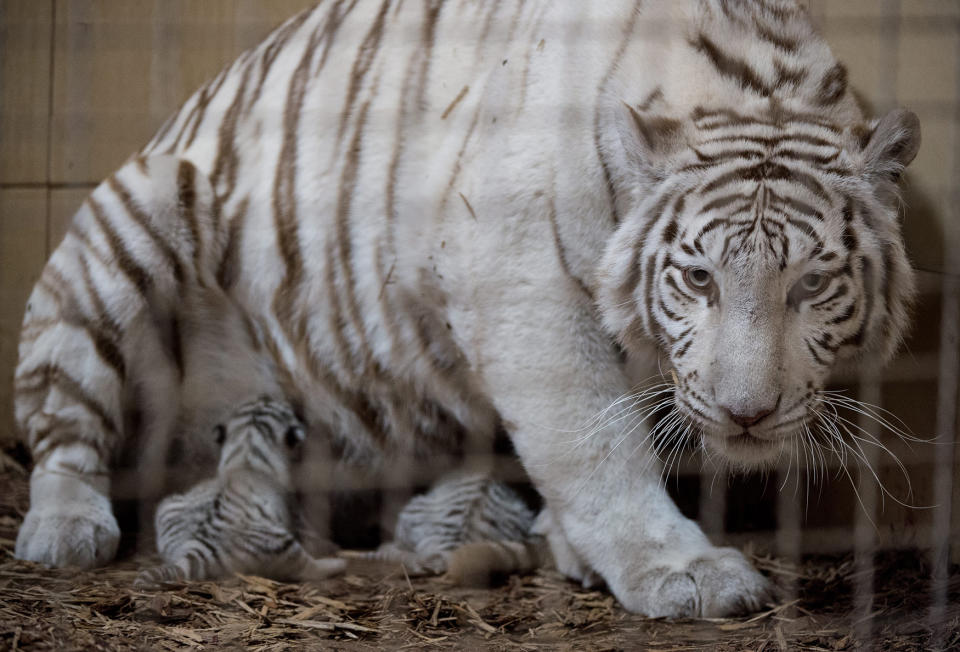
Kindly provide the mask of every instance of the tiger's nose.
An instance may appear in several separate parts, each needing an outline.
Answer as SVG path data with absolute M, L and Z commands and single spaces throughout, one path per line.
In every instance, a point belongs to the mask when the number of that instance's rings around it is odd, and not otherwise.
M 745 414 L 739 413 L 727 408 L 728 414 L 732 421 L 743 428 L 747 428 L 756 424 L 766 417 L 774 412 L 774 408 L 759 411 L 753 414 Z

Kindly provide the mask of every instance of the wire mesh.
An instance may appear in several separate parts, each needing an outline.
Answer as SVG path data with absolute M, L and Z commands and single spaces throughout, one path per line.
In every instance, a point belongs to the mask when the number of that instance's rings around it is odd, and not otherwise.
M 956 624 L 948 619 L 950 566 L 960 560 L 956 442 L 960 396 L 960 4 L 950 0 L 809 0 L 806 4 L 832 47 L 851 69 L 851 80 L 874 116 L 901 104 L 920 114 L 925 142 L 919 159 L 910 170 L 904 200 L 907 244 L 921 279 L 913 333 L 899 357 L 883 370 L 867 364 L 859 377 L 838 379 L 837 388 L 902 420 L 911 433 L 934 442 L 909 446 L 865 414 L 847 414 L 854 424 L 894 452 L 870 445 L 861 450 L 864 462 L 845 473 L 836 460 L 828 460 L 828 472 L 813 478 L 815 464 L 742 477 L 709 467 L 696 454 L 686 454 L 667 483 L 681 505 L 717 543 L 754 546 L 797 564 L 805 555 L 851 553 L 854 561 L 854 618 L 858 639 L 868 641 L 876 634 L 875 571 L 877 554 L 889 550 L 915 550 L 928 558 L 930 597 L 926 623 L 939 637 L 933 643 L 944 646 Z M 48 151 L 45 164 L 33 179 L 12 173 L 6 160 L 0 186 L 6 202 L 22 193 L 38 193 L 44 222 L 42 253 L 48 254 L 62 233 L 66 217 L 105 171 L 121 163 L 127 150 L 95 162 L 57 143 L 75 138 L 80 145 L 117 127 L 115 110 L 92 110 L 86 83 L 106 70 L 70 63 L 69 55 L 84 61 L 84 33 L 98 10 L 96 4 L 50 2 L 46 101 L 37 103 L 46 121 L 47 139 L 35 146 Z M 135 72 L 148 81 L 144 109 L 120 122 L 140 125 L 119 141 L 139 142 L 184 98 L 170 90 L 195 82 L 188 66 L 170 66 L 166 59 L 183 48 L 187 36 L 169 27 L 178 21 L 178 5 L 141 2 L 125 16 L 147 26 L 156 47 L 146 55 L 146 69 Z M 392 460 L 391 472 L 374 480 L 361 476 L 345 478 L 357 492 L 381 491 L 375 502 L 383 519 L 375 526 L 378 535 L 391 532 L 396 512 L 413 490 L 427 484 L 430 474 L 413 477 L 406 460 Z M 23 268 L 3 275 L 2 370 L 9 377 L 21 307 L 38 268 L 38 260 L 14 261 Z M 475 454 L 469 462 L 479 467 L 496 468 L 511 483 L 526 479 L 512 454 L 497 450 Z M 230 52 L 255 43 L 264 33 L 239 17 L 230 28 Z M 116 51 L 140 48 L 120 27 Z M 11 247 L 10 208 L 4 208 L 4 251 Z M 902 459 L 914 488 L 912 497 L 892 455 Z M 332 472 L 324 467 L 313 474 L 324 485 Z M 225 30 L 221 24 L 203 32 L 203 21 L 194 21 L 199 34 Z M 20 106 L 4 95 L 8 117 Z M 250 3 L 240 3 L 240 10 L 265 12 Z M 13 431 L 8 412 L 1 412 L 6 430 Z M 4 69 L 8 88 L 17 72 Z M 205 66 L 211 72 L 228 57 Z M 913 507 L 900 507 L 893 498 L 909 502 Z

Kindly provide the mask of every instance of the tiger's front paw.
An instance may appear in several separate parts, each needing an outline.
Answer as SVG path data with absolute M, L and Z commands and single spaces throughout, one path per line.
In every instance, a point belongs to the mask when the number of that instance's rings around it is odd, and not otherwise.
M 31 506 L 19 531 L 15 551 L 16 557 L 54 567 L 77 567 L 85 569 L 106 564 L 115 556 L 121 532 L 112 511 L 109 499 L 81 480 L 62 476 L 55 478 L 48 477 L 34 477 L 31 482 Z
M 712 548 L 688 560 L 671 562 L 642 573 L 633 584 L 624 590 L 614 591 L 621 602 L 628 610 L 643 613 L 650 617 L 685 618 L 707 618 L 724 617 L 757 611 L 766 603 L 775 599 L 775 590 L 772 584 L 752 566 L 742 553 L 732 548 Z
M 17 537 L 15 553 L 18 558 L 56 567 L 77 567 L 85 569 L 106 564 L 114 557 L 119 540 L 120 532 L 116 521 L 109 509 L 101 510 L 86 509 L 78 513 L 69 504 L 51 509 L 31 509 L 27 515 Z

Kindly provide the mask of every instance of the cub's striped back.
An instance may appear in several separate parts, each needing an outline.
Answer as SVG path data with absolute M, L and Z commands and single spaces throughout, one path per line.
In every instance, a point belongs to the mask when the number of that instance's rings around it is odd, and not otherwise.
M 456 473 L 442 479 L 427 493 L 414 497 L 399 514 L 393 541 L 382 546 L 372 556 L 379 559 L 403 563 L 407 571 L 415 574 L 447 572 L 462 583 L 476 583 L 472 578 L 485 578 L 492 572 L 521 572 L 541 565 L 542 559 L 538 538 L 533 536 L 534 513 L 516 492 L 484 473 Z

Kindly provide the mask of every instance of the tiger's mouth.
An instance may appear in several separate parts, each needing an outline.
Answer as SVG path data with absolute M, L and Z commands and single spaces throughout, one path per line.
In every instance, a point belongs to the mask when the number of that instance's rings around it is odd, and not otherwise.
M 775 442 L 755 436 L 745 429 L 744 431 L 739 434 L 727 438 L 728 445 L 734 448 L 747 447 L 753 446 L 763 448 L 775 445 Z
M 774 438 L 765 437 L 757 433 L 752 433 L 746 429 L 734 434 L 722 434 L 714 432 L 706 428 L 703 431 L 703 436 L 706 440 L 711 441 L 715 444 L 721 445 L 728 450 L 732 451 L 749 450 L 765 450 L 777 447 L 783 437 L 782 435 Z
M 812 415 L 799 404 L 771 415 L 760 424 L 745 428 L 714 418 L 706 406 L 699 409 L 678 391 L 675 395 L 676 407 L 688 420 L 698 426 L 703 447 L 731 464 L 747 469 L 764 467 L 774 463 L 791 446 L 791 442 L 798 436 L 804 424 Z
M 733 435 L 715 433 L 705 427 L 702 432 L 703 443 L 704 447 L 731 463 L 743 467 L 759 467 L 773 462 L 781 453 L 783 445 L 787 438 L 780 436 L 773 438 L 766 438 L 745 430 Z

